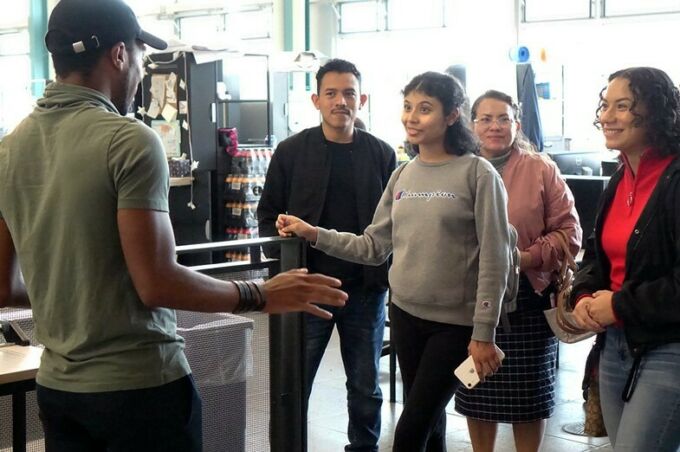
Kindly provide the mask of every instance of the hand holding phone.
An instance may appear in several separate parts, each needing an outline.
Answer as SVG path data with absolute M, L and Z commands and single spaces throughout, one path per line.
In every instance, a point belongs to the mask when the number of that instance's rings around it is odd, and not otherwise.
M 481 380 L 476 370 L 475 363 L 471 355 L 454 370 L 454 373 L 466 388 L 471 389 L 475 387 Z M 501 361 L 504 359 L 505 355 L 502 350 L 498 349 L 498 356 Z

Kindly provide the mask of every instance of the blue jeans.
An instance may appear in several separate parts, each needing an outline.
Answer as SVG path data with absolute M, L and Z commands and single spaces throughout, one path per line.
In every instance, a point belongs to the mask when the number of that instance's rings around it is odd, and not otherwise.
M 338 328 L 342 360 L 345 368 L 349 419 L 348 426 L 349 445 L 345 447 L 345 451 L 356 451 L 377 452 L 380 433 L 382 396 L 378 378 L 379 362 L 382 347 L 385 319 L 385 300 L 386 292 L 366 291 L 361 288 L 350 288 L 348 292 L 349 297 L 344 307 L 322 306 L 334 315 L 329 321 L 305 313 L 306 361 L 306 396 L 308 401 L 311 392 L 313 381 L 334 327 Z
M 200 452 L 202 448 L 202 405 L 191 374 L 170 383 L 157 387 L 143 389 L 94 393 L 77 393 L 54 390 L 38 385 L 36 389 L 39 414 L 45 434 L 45 447 L 47 452 Z
M 608 327 L 607 332 L 606 343 L 601 355 L 599 371 L 600 393 L 604 422 L 613 448 L 616 452 L 633 451 L 677 452 L 680 448 L 680 362 L 680 343 L 665 344 L 649 351 L 643 355 L 638 380 L 631 398 L 628 402 L 623 402 L 622 393 L 633 363 L 623 332 L 620 328 Z

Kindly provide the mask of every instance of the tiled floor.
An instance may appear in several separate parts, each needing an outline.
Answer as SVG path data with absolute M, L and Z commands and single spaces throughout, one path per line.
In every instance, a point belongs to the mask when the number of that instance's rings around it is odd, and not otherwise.
M 337 335 L 334 335 L 325 355 L 318 373 L 310 402 L 308 432 L 308 451 L 313 452 L 342 452 L 346 443 L 347 419 L 345 381 L 338 343 Z M 570 434 L 562 430 L 565 424 L 583 422 L 584 418 L 582 406 L 581 383 L 585 358 L 590 346 L 588 342 L 579 344 L 560 345 L 560 368 L 558 372 L 557 395 L 557 408 L 553 417 L 548 421 L 546 433 L 541 449 L 544 452 L 578 452 L 593 451 L 612 452 L 607 438 L 592 438 Z M 389 403 L 389 375 L 388 356 L 381 358 L 381 386 L 385 400 L 382 411 L 382 433 L 380 441 L 380 451 L 391 451 L 394 428 L 402 409 L 400 383 L 397 389 L 397 403 Z M 452 402 L 447 409 L 447 442 L 449 452 L 472 451 L 466 425 L 465 418 L 455 413 Z M 510 425 L 500 425 L 496 446 L 496 452 L 511 452 L 515 450 Z

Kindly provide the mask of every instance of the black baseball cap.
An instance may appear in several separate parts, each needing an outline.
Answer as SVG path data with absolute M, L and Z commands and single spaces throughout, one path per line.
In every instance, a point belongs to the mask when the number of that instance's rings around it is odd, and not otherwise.
M 137 39 L 156 49 L 163 50 L 167 48 L 167 42 L 141 29 L 133 10 L 122 0 L 60 0 L 53 9 L 48 22 L 48 31 L 45 37 L 45 44 L 50 53 L 61 55 L 73 55 L 101 48 L 108 48 L 119 42 L 126 42 L 132 39 Z

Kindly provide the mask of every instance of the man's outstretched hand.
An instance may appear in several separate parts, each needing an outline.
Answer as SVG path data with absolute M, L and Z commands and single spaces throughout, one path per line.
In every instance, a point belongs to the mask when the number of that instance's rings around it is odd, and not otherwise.
M 277 275 L 265 282 L 264 286 L 267 303 L 264 312 L 275 314 L 289 312 L 298 312 L 302 311 L 326 319 L 332 318 L 332 314 L 316 305 L 318 304 L 336 306 L 343 306 L 349 295 L 338 288 L 342 285 L 340 280 L 320 274 L 309 274 L 307 269 L 294 269 Z

